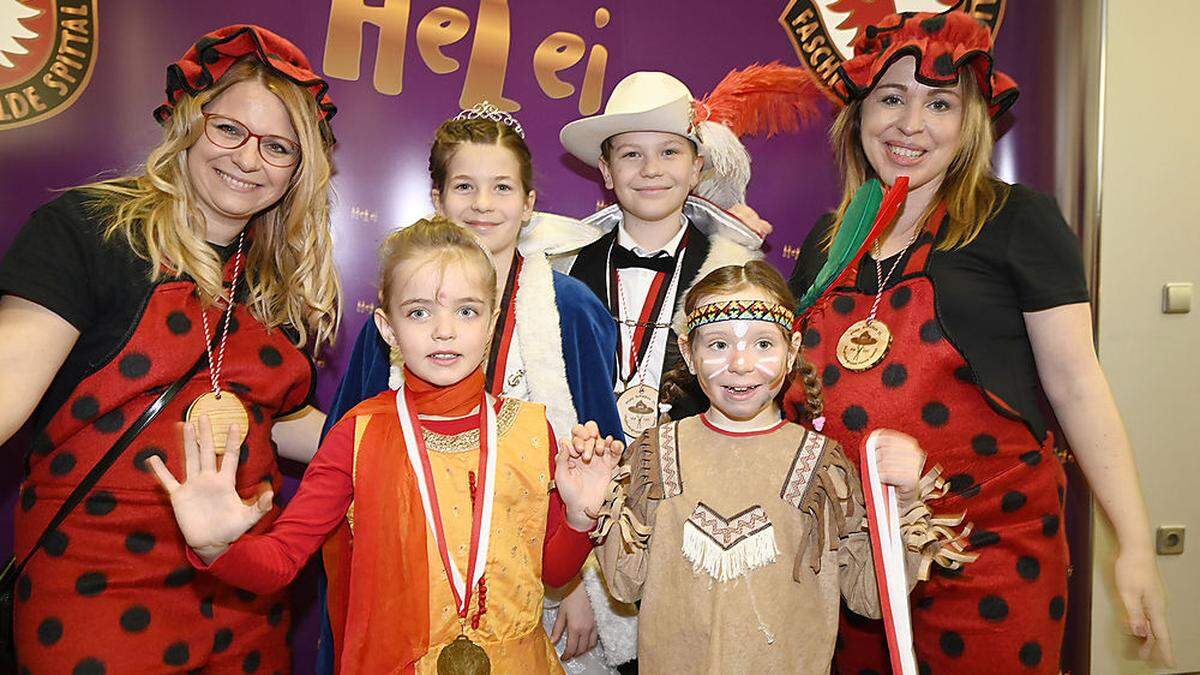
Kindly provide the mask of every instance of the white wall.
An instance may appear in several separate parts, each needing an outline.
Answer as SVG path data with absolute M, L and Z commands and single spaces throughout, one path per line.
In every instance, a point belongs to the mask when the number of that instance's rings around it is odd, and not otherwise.
M 1161 314 L 1161 288 L 1167 281 L 1200 282 L 1200 42 L 1194 27 L 1200 24 L 1200 2 L 1193 0 L 1107 0 L 1105 92 L 1103 102 L 1103 158 L 1099 246 L 1099 353 L 1129 431 L 1147 499 L 1152 527 L 1165 523 L 1183 523 L 1190 530 L 1185 554 L 1158 558 L 1167 588 L 1177 667 L 1164 672 L 1200 672 L 1200 302 L 1189 315 Z M 1091 650 L 1093 674 L 1151 672 L 1149 667 L 1131 657 L 1131 643 L 1119 626 L 1123 611 L 1112 590 L 1111 563 L 1114 542 L 1107 524 L 1097 516 Z

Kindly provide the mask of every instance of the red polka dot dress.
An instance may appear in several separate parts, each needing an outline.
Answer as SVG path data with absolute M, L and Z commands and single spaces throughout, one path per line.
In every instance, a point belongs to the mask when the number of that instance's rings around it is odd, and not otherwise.
M 168 499 L 145 464 L 148 457 L 159 456 L 176 476 L 183 476 L 182 423 L 189 402 L 211 388 L 207 369 L 202 369 L 140 435 L 34 557 L 17 583 L 15 602 L 18 660 L 27 673 L 117 674 L 186 671 L 203 667 L 206 673 L 289 672 L 290 657 L 286 642 L 289 612 L 284 594 L 258 595 L 236 589 L 192 569 Z M 194 282 L 172 279 L 150 286 L 121 345 L 76 384 L 37 437 L 15 513 L 15 554 L 23 557 L 80 479 L 157 395 L 193 366 L 205 346 Z M 300 408 L 307 402 L 315 375 L 311 362 L 279 329 L 269 331 L 238 303 L 231 323 L 222 372 L 222 386 L 237 394 L 249 410 L 250 430 L 240 452 L 238 487 L 244 498 L 253 496 L 265 485 L 278 485 L 281 479 L 270 435 L 274 416 Z M 254 531 L 269 529 L 274 513 L 258 523 Z M 211 325 L 218 312 L 209 308 Z
M 965 522 L 972 523 L 966 550 L 979 556 L 956 571 L 935 566 L 930 580 L 919 584 L 910 597 L 917 654 L 922 674 L 1058 673 L 1065 610 L 1067 547 L 1061 525 L 1065 478 L 1049 437 L 1040 442 L 1017 412 L 977 383 L 971 366 L 942 330 L 936 290 L 926 267 L 934 238 L 927 232 L 919 237 L 906 266 L 895 274 L 901 280 L 883 292 L 877 316 L 892 332 L 893 341 L 884 358 L 870 369 L 856 372 L 841 365 L 837 355 L 838 341 L 851 325 L 866 318 L 875 296 L 850 287 L 835 289 L 821 308 L 810 315 L 803 329 L 804 354 L 823 376 L 826 423 L 822 432 L 840 442 L 856 465 L 867 433 L 878 428 L 892 428 L 914 436 L 928 455 L 927 468 L 939 464 L 950 489 L 946 496 L 929 504 L 935 515 L 965 513 Z M 864 619 L 843 610 L 835 662 L 838 673 L 856 675 L 890 672 L 881 622 Z M 803 396 L 802 386 L 789 391 L 789 411 Z

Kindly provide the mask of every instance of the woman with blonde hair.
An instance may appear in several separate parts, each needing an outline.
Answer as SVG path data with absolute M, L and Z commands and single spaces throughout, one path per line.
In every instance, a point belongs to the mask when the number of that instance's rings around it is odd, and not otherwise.
M 1017 99 L 1016 83 L 993 67 L 990 31 L 963 11 L 891 15 L 865 31 L 841 72 L 845 104 L 830 134 L 845 184 L 842 207 L 819 222 L 803 246 L 791 282 L 795 292 L 837 273 L 838 232 L 854 226 L 846 211 L 858 189 L 872 179 L 890 186 L 907 177 L 908 196 L 895 220 L 842 283 L 834 282 L 802 320 L 805 351 L 823 379 L 825 409 L 812 424 L 842 444 L 853 462 L 871 430 L 889 427 L 914 437 L 944 473 L 933 485 L 945 496 L 930 503 L 938 524 L 965 523 L 961 545 L 913 594 L 913 632 L 922 673 L 1059 672 L 1067 594 L 1068 550 L 1062 524 L 1066 479 L 1039 398 L 1044 392 L 1098 501 L 1112 521 L 1120 542 L 1116 579 L 1133 634 L 1170 656 L 1164 601 L 1136 470 L 1122 423 L 1094 351 L 1089 300 L 1078 243 L 1052 199 L 1029 188 L 1000 182 L 992 171 L 993 121 Z M 843 620 L 836 661 L 840 674 L 888 671 L 880 623 Z M 793 387 L 791 399 L 802 402 L 804 391 Z M 790 405 L 793 417 L 809 417 Z
M 304 461 L 312 457 L 324 416 L 309 404 L 316 376 L 310 354 L 330 342 L 337 328 L 339 289 L 331 254 L 328 197 L 333 139 L 328 123 L 336 110 L 304 55 L 292 43 L 258 26 L 225 27 L 203 37 L 167 72 L 167 101 L 154 112 L 165 133 L 138 173 L 69 190 L 34 213 L 0 266 L 0 442 L 7 439 L 30 418 L 36 434 L 16 510 L 15 554 L 3 581 L 14 589 L 18 663 L 33 672 L 126 673 L 201 668 L 244 672 L 289 670 L 286 602 L 282 594 L 255 596 L 194 572 L 186 559 L 186 547 L 147 463 L 153 456 L 178 471 L 185 465 L 179 421 L 209 419 L 219 449 L 238 455 L 237 489 L 242 498 L 268 505 L 280 480 L 275 453 Z

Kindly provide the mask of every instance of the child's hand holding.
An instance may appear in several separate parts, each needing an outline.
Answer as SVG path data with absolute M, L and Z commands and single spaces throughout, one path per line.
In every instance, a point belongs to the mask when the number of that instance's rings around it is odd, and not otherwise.
M 198 425 L 186 424 L 183 435 L 185 478 L 183 483 L 178 482 L 159 457 L 151 457 L 147 463 L 169 496 L 178 525 L 188 545 L 208 564 L 213 561 L 272 508 L 273 491 L 267 490 L 248 502 L 242 500 L 235 488 L 238 454 L 236 450 L 222 455 L 219 468 L 213 442 L 211 424 L 206 416 L 201 416 Z M 235 426 L 230 429 L 230 438 L 239 437 Z
M 879 429 L 871 433 L 875 439 L 878 462 L 878 473 L 881 483 L 896 486 L 899 506 L 903 509 L 915 503 L 919 497 L 919 482 L 925 464 L 926 454 L 913 437 L 895 430 Z
M 568 523 L 576 530 L 585 531 L 594 526 L 595 516 L 603 505 L 610 483 L 619 463 L 624 447 L 624 443 L 611 437 L 600 438 L 598 428 L 594 422 L 573 427 L 571 443 L 559 440 L 559 451 L 556 457 L 555 483 L 567 510 Z

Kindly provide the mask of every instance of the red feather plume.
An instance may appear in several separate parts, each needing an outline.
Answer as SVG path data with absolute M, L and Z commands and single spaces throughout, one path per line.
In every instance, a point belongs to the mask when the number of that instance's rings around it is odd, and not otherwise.
M 777 61 L 766 65 L 755 64 L 740 70 L 733 70 L 703 99 L 694 103 L 697 122 L 712 121 L 728 126 L 737 137 L 765 134 L 768 138 L 779 133 L 794 133 L 819 114 L 817 102 L 822 96 L 809 71 L 801 67 L 785 66 Z

